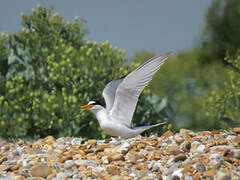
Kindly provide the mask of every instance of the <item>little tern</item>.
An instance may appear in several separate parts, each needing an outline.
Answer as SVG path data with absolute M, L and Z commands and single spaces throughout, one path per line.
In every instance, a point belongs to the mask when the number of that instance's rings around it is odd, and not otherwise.
M 167 59 L 170 56 L 171 52 L 164 54 L 154 57 L 147 61 L 135 70 L 124 77 L 117 80 L 113 80 L 106 85 L 103 91 L 103 95 L 106 105 L 106 109 L 102 105 L 96 101 L 89 101 L 88 105 L 81 106 L 81 110 L 89 110 L 94 113 L 97 119 L 102 130 L 108 134 L 112 136 L 116 136 L 126 138 L 132 138 L 153 127 L 159 126 L 165 124 L 166 122 L 161 123 L 153 125 L 142 126 L 138 127 L 133 127 L 131 122 L 136 106 L 139 96 L 143 90 L 148 84 L 152 79 L 153 75 L 157 72 Z

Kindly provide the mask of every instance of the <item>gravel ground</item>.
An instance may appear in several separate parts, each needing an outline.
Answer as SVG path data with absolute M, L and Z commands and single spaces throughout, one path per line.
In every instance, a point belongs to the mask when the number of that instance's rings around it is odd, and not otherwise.
M 234 128 L 231 132 L 225 131 L 206 131 L 194 133 L 192 130 L 181 129 L 179 133 L 174 134 L 170 131 L 165 132 L 161 137 L 152 136 L 148 137 L 138 136 L 134 138 L 120 141 L 114 138 L 106 140 L 90 140 L 82 138 L 64 137 L 56 139 L 50 136 L 32 143 L 27 143 L 20 141 L 14 144 L 3 141 L 0 141 L 0 179 L 13 179 L 17 180 L 30 179 L 122 179 L 159 179 L 176 180 L 180 179 L 193 180 L 197 179 L 235 180 L 240 179 L 240 128 Z

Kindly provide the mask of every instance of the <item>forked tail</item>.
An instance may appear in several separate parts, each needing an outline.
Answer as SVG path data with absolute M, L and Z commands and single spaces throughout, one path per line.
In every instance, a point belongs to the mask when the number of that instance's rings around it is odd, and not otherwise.
M 169 122 L 162 122 L 164 123 L 159 123 L 154 125 L 150 125 L 137 127 L 133 127 L 132 129 L 138 131 L 139 134 L 151 128 L 163 125 Z

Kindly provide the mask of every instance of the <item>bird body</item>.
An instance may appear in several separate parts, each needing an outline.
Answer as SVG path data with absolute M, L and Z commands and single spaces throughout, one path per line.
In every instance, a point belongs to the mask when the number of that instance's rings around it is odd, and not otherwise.
M 136 136 L 140 134 L 148 129 L 165 124 L 165 123 L 166 122 L 153 125 L 136 127 L 129 127 L 122 123 L 119 123 L 119 119 L 117 120 L 111 116 L 109 114 L 105 108 L 99 105 L 98 107 L 90 110 L 91 111 L 94 113 L 97 119 L 102 130 L 108 134 L 112 136 L 119 136 L 125 138 L 131 138 Z
M 80 107 L 84 110 L 89 110 L 94 113 L 97 119 L 102 130 L 108 134 L 112 136 L 119 136 L 125 138 L 132 138 L 153 127 L 159 126 L 165 124 L 166 122 L 161 123 L 153 125 L 143 126 L 137 127 L 133 127 L 131 121 L 137 104 L 138 98 L 145 86 L 151 81 L 153 76 L 160 68 L 160 67 L 170 55 L 170 52 L 162 55 L 155 57 L 149 60 L 142 65 L 138 68 L 126 76 L 120 79 L 109 82 L 106 86 L 103 91 L 103 95 L 106 103 L 106 109 L 99 103 L 95 101 L 90 101 L 87 105 Z

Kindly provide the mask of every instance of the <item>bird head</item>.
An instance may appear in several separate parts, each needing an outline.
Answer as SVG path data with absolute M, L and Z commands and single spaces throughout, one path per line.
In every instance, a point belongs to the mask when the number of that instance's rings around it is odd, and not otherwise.
M 82 111 L 91 110 L 89 111 L 95 112 L 102 109 L 103 107 L 101 103 L 96 101 L 89 101 L 88 104 L 80 107 Z

